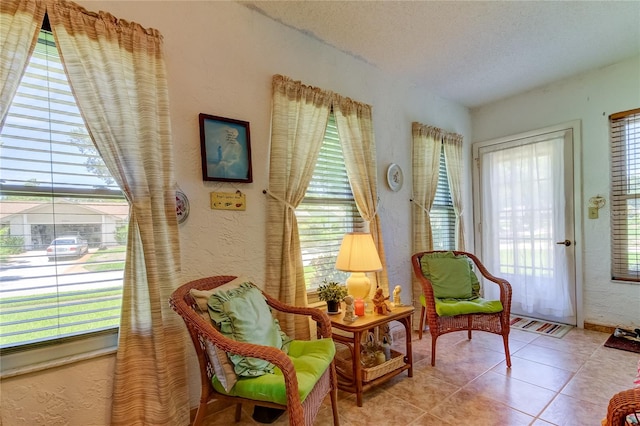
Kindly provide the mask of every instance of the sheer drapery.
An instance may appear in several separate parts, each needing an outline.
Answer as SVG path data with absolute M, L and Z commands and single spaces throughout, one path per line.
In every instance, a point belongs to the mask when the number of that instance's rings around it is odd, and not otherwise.
M 441 129 L 414 122 L 412 126 L 412 156 L 413 180 L 412 215 L 413 253 L 433 250 L 433 240 L 429 213 L 431 209 L 436 194 L 439 172 L 440 153 L 443 133 Z M 422 290 L 420 283 L 416 278 L 412 276 L 412 295 L 414 304 L 418 303 Z M 420 309 L 417 305 L 414 323 L 417 327 Z
M 376 245 L 383 269 L 375 274 L 377 287 L 382 287 L 385 295 L 389 295 L 386 261 L 379 216 L 377 214 L 378 198 L 377 193 L 376 152 L 372 121 L 372 106 L 356 102 L 348 98 L 334 95 L 333 108 L 343 153 L 346 168 L 354 198 L 360 214 L 365 221 L 369 222 L 369 229 Z M 376 286 L 371 285 L 370 296 L 374 294 Z
M 15 95 L 37 41 L 40 28 L 42 24 L 45 12 L 45 3 L 41 1 L 25 0 L 1 0 L 0 5 L 0 129 L 3 126 L 10 106 Z
M 267 249 L 266 292 L 284 302 L 292 305 L 305 306 L 307 302 L 307 297 L 295 209 L 303 199 L 312 176 L 322 143 L 330 112 L 332 93 L 294 81 L 281 75 L 274 75 L 273 83 L 272 127 L 269 178 L 269 190 L 267 228 Z M 278 317 L 281 327 L 288 335 L 303 338 L 309 338 L 309 324 L 307 320 L 298 316 Z
M 448 133 L 443 136 L 443 144 L 447 174 L 451 198 L 455 214 L 455 228 L 456 232 L 455 241 L 455 246 L 456 250 L 465 251 L 463 218 L 462 191 L 462 180 L 463 162 L 462 158 L 463 136 L 458 134 Z
M 116 360 L 111 425 L 155 424 L 162 425 L 189 424 L 189 404 L 183 327 L 167 302 L 171 293 L 178 285 L 177 278 L 180 267 L 180 252 L 175 211 L 175 189 L 167 81 L 162 37 L 156 30 L 143 28 L 138 24 L 118 19 L 107 13 L 92 13 L 73 3 L 62 1 L 47 1 L 47 12 L 66 72 L 89 131 L 109 170 L 125 193 L 130 203 L 130 213 L 119 342 Z
M 566 282 L 568 273 L 564 246 L 555 243 L 566 238 L 565 222 L 566 204 L 564 194 L 564 131 L 551 136 L 546 135 L 529 143 L 481 153 L 482 231 L 482 247 L 485 266 L 511 282 L 513 288 L 512 311 L 531 314 L 537 313 L 550 317 L 569 317 L 574 315 L 574 309 Z M 495 298 L 497 294 L 487 293 L 484 297 Z

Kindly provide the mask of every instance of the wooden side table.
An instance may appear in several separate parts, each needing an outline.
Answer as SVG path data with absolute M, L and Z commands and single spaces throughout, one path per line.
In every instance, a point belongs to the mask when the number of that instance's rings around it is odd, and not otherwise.
M 331 316 L 331 323 L 333 328 L 345 332 L 341 333 L 334 331 L 332 336 L 335 341 L 343 344 L 348 347 L 351 353 L 351 372 L 341 368 L 337 368 L 338 374 L 338 389 L 356 394 L 357 406 L 362 407 L 362 396 L 363 392 L 385 381 L 406 370 L 408 371 L 408 378 L 413 376 L 413 365 L 411 341 L 411 322 L 414 311 L 414 306 L 403 306 L 401 307 L 394 307 L 392 311 L 385 315 L 381 315 L 373 313 L 358 318 L 353 322 L 343 322 L 343 315 Z M 388 363 L 393 366 L 397 366 L 393 370 L 384 372 L 381 376 L 365 381 L 362 376 L 364 368 L 361 363 L 361 343 L 363 334 L 374 328 L 387 324 L 393 321 L 397 321 L 403 324 L 405 331 L 406 349 L 402 363 L 398 364 L 395 360 L 386 361 L 381 367 Z

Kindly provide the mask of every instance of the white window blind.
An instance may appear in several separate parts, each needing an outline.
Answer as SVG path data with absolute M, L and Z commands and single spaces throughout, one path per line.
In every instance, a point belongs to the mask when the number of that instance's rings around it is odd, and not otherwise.
M 613 114 L 609 117 L 610 127 L 611 153 L 611 215 L 612 237 L 612 279 L 617 280 L 624 280 L 640 282 L 640 109 Z
M 335 269 L 335 262 L 344 234 L 362 227 L 362 221 L 356 206 L 348 179 L 334 116 L 331 114 L 313 176 L 304 198 L 296 210 L 307 290 L 314 291 L 324 280 L 344 282 L 349 274 Z
M 444 147 L 441 147 L 438 182 L 434 201 L 430 213 L 434 250 L 455 250 L 455 214 L 451 198 L 446 167 L 444 151 Z
M 44 344 L 77 342 L 77 338 L 117 333 L 120 317 L 122 284 L 128 220 L 128 203 L 106 168 L 90 138 L 70 88 L 51 33 L 43 30 L 0 133 L 0 275 L 0 346 L 3 356 L 3 370 L 7 369 L 5 354 L 40 347 Z M 61 237 L 74 237 L 87 246 L 77 247 L 58 244 L 56 249 L 47 250 L 54 239 Z M 76 350 L 83 350 L 82 345 L 75 344 Z M 100 349 L 93 344 L 89 350 Z M 35 361 L 45 361 L 48 355 Z

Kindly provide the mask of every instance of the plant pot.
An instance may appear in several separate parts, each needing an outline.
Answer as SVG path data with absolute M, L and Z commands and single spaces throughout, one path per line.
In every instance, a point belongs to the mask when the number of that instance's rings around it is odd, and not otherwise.
M 340 303 L 339 301 L 327 301 L 327 311 L 330 313 L 339 313 Z

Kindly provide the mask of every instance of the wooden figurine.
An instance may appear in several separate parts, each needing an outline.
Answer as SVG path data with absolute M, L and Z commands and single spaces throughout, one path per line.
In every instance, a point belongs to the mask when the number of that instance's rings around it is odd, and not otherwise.
M 375 313 L 384 315 L 391 311 L 390 306 L 386 303 L 390 296 L 384 296 L 382 288 L 378 288 L 375 295 L 373 299 L 374 307 L 374 311 Z

